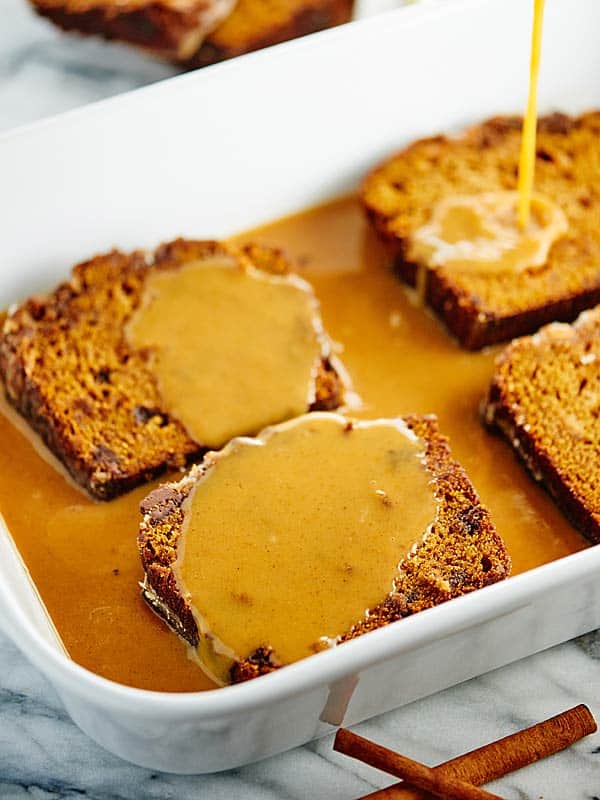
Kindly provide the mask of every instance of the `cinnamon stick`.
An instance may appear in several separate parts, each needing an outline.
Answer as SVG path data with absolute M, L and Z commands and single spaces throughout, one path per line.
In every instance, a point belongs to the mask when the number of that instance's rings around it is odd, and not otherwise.
M 455 777 L 476 785 L 482 785 L 559 752 L 598 730 L 593 716 L 585 705 L 578 705 L 544 721 L 454 758 L 434 768 L 434 772 Z M 431 795 L 404 782 L 370 793 L 362 800 L 430 800 Z
M 376 744 L 346 729 L 340 728 L 337 733 L 334 743 L 334 749 L 360 760 L 372 766 L 405 779 L 413 785 L 443 800 L 501 800 L 498 796 L 452 776 L 445 776 L 421 763 Z

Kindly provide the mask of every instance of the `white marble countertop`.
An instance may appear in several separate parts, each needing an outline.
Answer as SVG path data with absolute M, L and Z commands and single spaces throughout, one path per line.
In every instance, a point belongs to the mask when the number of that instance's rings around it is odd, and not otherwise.
M 211 776 L 177 776 L 158 773 L 127 764 L 97 746 L 77 729 L 67 716 L 50 686 L 7 640 L 0 638 L 0 799 L 5 800 L 69 800 L 82 797 L 97 800 L 145 800 L 153 798 L 224 800 L 351 800 L 393 782 L 383 774 L 333 752 L 331 736 L 249 767 Z M 435 764 L 545 718 L 584 701 L 600 720 L 600 635 L 596 633 L 521 661 L 357 726 L 357 732 L 423 762 Z M 506 777 L 486 787 L 508 800 L 597 800 L 600 796 L 600 735 L 596 734 L 555 756 Z
M 108 754 L 84 736 L 69 719 L 49 685 L 8 640 L 0 637 L 0 796 L 1 800 L 88 798 L 95 800 L 126 800 L 144 798 L 266 799 L 350 800 L 392 782 L 384 775 L 332 752 L 331 737 L 249 767 L 214 776 L 182 777 L 155 773 L 129 765 Z M 497 671 L 358 726 L 360 733 L 432 765 L 584 701 L 600 720 L 600 631 Z M 30 13 L 24 0 L 0 0 L 0 131 L 170 76 L 175 71 L 122 47 L 64 36 Z M 490 789 L 509 799 L 600 800 L 600 735 L 595 735 L 563 753 L 492 784 Z M 365 14 L 394 6 L 397 0 L 362 0 L 361 9 Z
M 148 84 L 176 74 L 175 69 L 136 52 L 127 46 L 65 35 L 30 11 L 27 0 L 0 0 L 0 131 L 29 122 Z M 402 5 L 402 0 L 357 0 L 358 13 L 365 16 Z

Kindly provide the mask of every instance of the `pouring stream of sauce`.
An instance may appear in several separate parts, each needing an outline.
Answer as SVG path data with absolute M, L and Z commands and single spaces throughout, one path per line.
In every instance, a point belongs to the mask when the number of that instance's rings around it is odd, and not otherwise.
M 544 266 L 549 250 L 556 240 L 566 233 L 568 226 L 565 214 L 553 199 L 533 194 L 536 152 L 537 112 L 537 91 L 540 61 L 544 0 L 534 0 L 534 15 L 532 36 L 528 101 L 522 129 L 517 191 L 495 191 L 463 196 L 459 194 L 443 196 L 434 203 L 429 221 L 410 234 L 408 258 L 418 265 L 417 285 L 421 299 L 425 299 L 427 269 L 441 268 L 452 274 L 459 272 L 475 272 L 486 275 L 508 275 Z
M 526 228 L 530 219 L 535 166 L 536 146 L 537 111 L 537 92 L 541 54 L 542 30 L 545 0 L 534 0 L 534 12 L 531 49 L 529 93 L 523 127 L 519 167 L 518 194 L 518 221 L 521 231 Z

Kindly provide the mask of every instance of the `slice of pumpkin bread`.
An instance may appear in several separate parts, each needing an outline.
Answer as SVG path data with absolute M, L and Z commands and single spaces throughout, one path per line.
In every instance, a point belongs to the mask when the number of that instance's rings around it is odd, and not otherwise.
M 107 39 L 119 40 L 142 48 L 157 56 L 191 68 L 207 65 L 347 22 L 351 19 L 355 0 L 30 0 L 36 11 L 64 30 L 102 36 Z
M 6 315 L 0 337 L 0 371 L 8 398 L 82 486 L 98 499 L 109 499 L 170 469 L 178 469 L 199 458 L 215 443 L 199 440 L 166 401 L 155 366 L 156 347 L 132 342 L 127 330 L 141 310 L 152 303 L 158 282 L 170 277 L 179 282 L 190 270 L 220 264 L 233 278 L 247 278 L 259 300 L 246 314 L 255 315 L 269 346 L 260 352 L 251 351 L 252 337 L 240 343 L 234 340 L 238 306 L 218 291 L 202 298 L 203 308 L 214 309 L 216 324 L 205 333 L 211 367 L 193 360 L 190 348 L 195 331 L 194 307 L 187 311 L 188 327 L 182 330 L 177 304 L 170 306 L 172 318 L 157 321 L 177 338 L 172 345 L 181 354 L 175 389 L 187 397 L 199 375 L 206 380 L 205 396 L 192 399 L 218 422 L 224 395 L 242 414 L 252 394 L 258 421 L 270 413 L 272 399 L 260 386 L 278 386 L 281 362 L 287 364 L 286 344 L 297 345 L 296 339 L 281 340 L 280 362 L 273 361 L 268 313 L 274 308 L 260 309 L 261 293 L 287 291 L 309 304 L 298 328 L 299 350 L 290 349 L 290 363 L 298 364 L 308 380 L 299 401 L 300 411 L 336 408 L 342 401 L 344 387 L 332 360 L 326 335 L 322 332 L 317 303 L 309 285 L 291 273 L 282 253 L 255 246 L 244 251 L 218 242 L 177 240 L 159 247 L 154 254 L 110 252 L 75 266 L 70 280 L 45 297 L 33 297 Z M 277 408 L 273 423 L 296 413 L 285 396 Z M 219 302 L 229 309 L 230 319 L 219 332 Z M 226 344 L 223 358 L 212 350 Z M 278 342 L 279 332 L 272 329 L 273 342 Z M 248 386 L 238 385 L 242 375 Z
M 64 30 L 100 35 L 107 39 L 116 39 L 144 48 L 161 57 L 178 62 L 187 60 L 197 51 L 205 37 L 227 17 L 234 8 L 236 0 L 30 0 L 35 10 Z
M 568 223 L 567 233 L 553 244 L 543 267 L 515 273 L 494 274 L 473 272 L 457 273 L 443 266 L 424 268 L 424 299 L 464 347 L 476 349 L 535 331 L 549 321 L 571 321 L 583 310 L 600 302 L 600 194 L 597 187 L 600 158 L 600 111 L 574 118 L 555 114 L 539 119 L 535 188 L 563 211 Z M 522 121 L 517 117 L 494 118 L 472 128 L 457 138 L 438 136 L 417 141 L 379 166 L 366 179 L 361 190 L 364 208 L 375 229 L 390 248 L 398 274 L 408 285 L 415 285 L 417 273 L 423 266 L 409 260 L 410 236 L 428 221 L 434 204 L 447 197 L 516 189 Z
M 452 458 L 446 438 L 439 433 L 435 416 L 410 416 L 399 419 L 357 423 L 335 414 L 316 414 L 315 418 L 333 418 L 342 424 L 340 437 L 353 436 L 355 428 L 383 424 L 396 424 L 418 443 L 419 469 L 423 470 L 427 496 L 434 509 L 425 530 L 416 521 L 414 539 L 394 527 L 390 581 L 367 613 L 357 612 L 355 622 L 320 646 L 332 646 L 507 577 L 511 564 L 507 550 L 463 468 Z M 232 444 L 222 452 L 209 454 L 179 482 L 164 485 L 149 494 L 141 505 L 142 518 L 138 542 L 144 573 L 143 595 L 148 604 L 180 636 L 194 648 L 203 653 L 219 635 L 203 626 L 210 618 L 211 610 L 203 606 L 201 597 L 191 595 L 182 581 L 182 564 L 191 546 L 187 538 L 196 513 L 204 531 L 207 513 L 218 498 L 195 493 L 209 477 L 223 481 L 228 490 L 219 507 L 239 507 L 240 484 L 217 474 L 232 453 Z M 418 495 L 405 487 L 406 473 L 396 473 L 396 489 L 381 475 L 372 474 L 355 492 L 365 499 L 365 507 L 354 517 L 343 499 L 344 533 L 351 545 L 341 549 L 344 563 L 337 580 L 344 582 L 344 591 L 353 596 L 352 579 L 362 586 L 361 558 L 354 560 L 350 551 L 360 539 L 367 516 L 383 510 L 383 524 L 395 506 L 400 515 L 400 528 L 408 526 L 405 501 Z M 285 541 L 293 523 L 270 506 L 273 497 L 252 481 L 244 488 L 256 502 L 251 513 L 270 536 L 266 538 L 261 564 L 270 564 L 277 541 Z M 250 652 L 241 653 L 229 664 L 226 682 L 240 682 L 269 672 L 286 663 L 278 657 L 267 637 Z M 248 559 L 240 561 L 228 545 L 228 555 L 236 566 L 228 585 L 222 589 L 244 604 L 244 613 L 258 614 L 261 590 L 248 589 Z M 303 560 L 312 571 L 310 583 L 316 587 L 323 571 L 331 566 L 332 554 L 318 544 L 325 534 L 324 530 L 301 530 Z M 303 501 L 310 513 L 343 489 L 336 483 L 335 469 L 322 476 L 321 461 L 314 464 L 319 496 L 305 496 Z M 382 441 L 382 465 L 392 458 L 394 468 L 402 469 L 411 456 L 396 449 L 393 438 Z M 308 427 L 312 416 L 269 429 L 258 437 L 262 444 L 294 425 Z M 249 525 L 246 514 L 241 522 L 244 547 L 257 548 L 263 553 L 263 542 L 247 536 Z M 300 627 L 306 608 L 295 602 L 296 625 Z M 275 613 L 271 597 L 267 606 L 272 610 L 265 625 L 270 626 Z M 378 546 L 379 532 L 369 534 L 373 549 Z M 284 479 L 277 471 L 276 497 Z M 245 448 L 260 458 L 262 447 Z M 316 588 L 307 589 L 307 608 Z M 285 610 L 290 598 L 277 600 Z M 303 431 L 302 448 L 311 431 Z M 340 454 L 335 448 L 330 457 L 339 460 Z M 328 611 L 323 618 L 323 627 L 329 624 Z M 371 453 L 360 444 L 365 458 Z M 303 455 L 310 461 L 312 449 Z M 324 515 L 326 528 L 330 523 L 329 516 Z M 223 602 L 232 603 L 228 595 Z
M 213 32 L 208 35 L 197 52 L 189 59 L 188 66 L 193 67 L 205 66 L 341 24 L 351 21 L 355 0 L 238 0 L 233 11 Z
M 535 335 L 514 340 L 497 358 L 495 371 L 483 410 L 485 423 L 502 433 L 535 479 L 543 485 L 569 520 L 591 541 L 600 543 L 600 497 L 598 486 L 600 471 L 600 307 L 582 313 L 573 324 L 554 323 L 544 327 Z

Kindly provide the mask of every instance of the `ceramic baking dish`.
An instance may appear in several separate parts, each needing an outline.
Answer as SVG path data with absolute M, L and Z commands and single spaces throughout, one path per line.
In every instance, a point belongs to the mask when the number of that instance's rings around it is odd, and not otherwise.
M 5 304 L 56 283 L 76 260 L 111 247 L 149 246 L 177 235 L 224 236 L 353 189 L 367 168 L 392 149 L 415 137 L 465 125 L 488 115 L 522 109 L 525 99 L 531 3 L 520 0 L 450 0 L 407 8 L 183 77 L 13 132 L 0 139 L 1 210 L 0 303 Z M 155 769 L 185 773 L 218 771 L 271 755 L 331 731 L 336 723 L 352 724 L 600 626 L 600 547 L 592 548 L 412 617 L 249 683 L 204 693 L 173 695 L 133 689 L 107 681 L 77 666 L 65 656 L 5 529 L 0 531 L 0 620 L 3 628 L 53 684 L 76 723 L 94 739 L 121 757 Z M 540 96 L 542 111 L 558 108 L 574 111 L 600 105 L 600 4 L 595 0 L 553 0 L 548 4 Z

